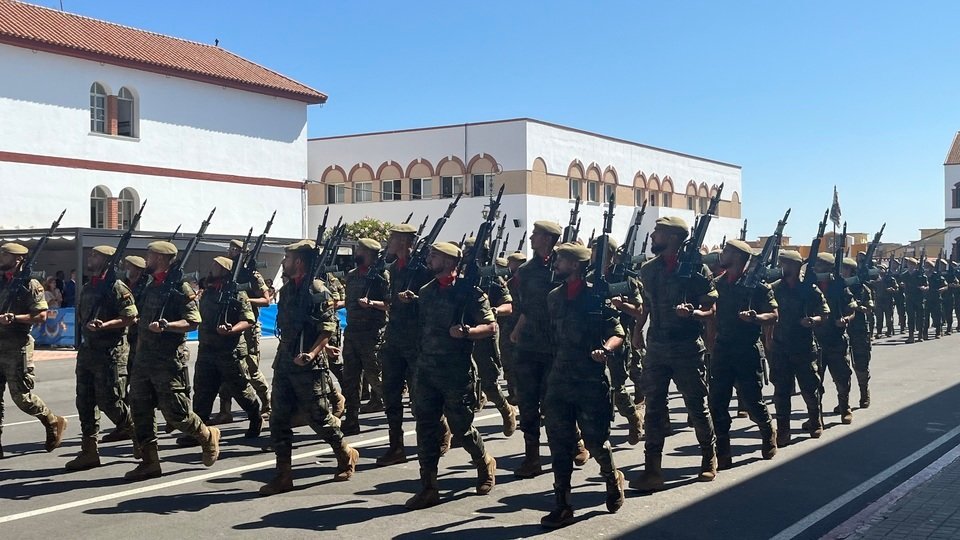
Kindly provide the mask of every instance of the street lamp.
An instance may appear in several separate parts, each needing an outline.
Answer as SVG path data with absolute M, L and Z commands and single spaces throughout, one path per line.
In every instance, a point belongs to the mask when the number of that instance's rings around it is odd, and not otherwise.
M 488 203 L 483 206 L 481 213 L 484 220 L 488 219 L 490 212 L 490 204 Z M 499 208 L 495 213 L 494 220 L 500 219 L 501 215 L 501 211 Z

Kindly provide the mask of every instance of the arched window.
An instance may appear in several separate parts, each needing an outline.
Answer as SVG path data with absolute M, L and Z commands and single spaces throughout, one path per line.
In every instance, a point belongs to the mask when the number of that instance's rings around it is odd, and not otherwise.
M 107 133 L 106 113 L 107 105 L 107 93 L 103 86 L 99 83 L 93 83 L 90 89 L 90 131 L 98 133 Z
M 102 186 L 97 186 L 92 191 L 90 197 L 90 228 L 106 228 L 107 224 L 107 215 L 108 201 L 110 194 L 108 190 Z
M 136 106 L 134 94 L 127 87 L 122 87 L 118 93 L 117 98 L 117 135 L 131 137 L 137 137 L 136 130 L 137 125 L 136 118 Z
M 958 182 L 954 187 L 952 191 L 952 208 L 960 208 L 960 182 Z
M 124 188 L 120 193 L 118 199 L 118 217 L 117 222 L 120 229 L 127 229 L 130 225 L 132 219 L 139 207 L 139 203 L 136 191 L 131 188 Z

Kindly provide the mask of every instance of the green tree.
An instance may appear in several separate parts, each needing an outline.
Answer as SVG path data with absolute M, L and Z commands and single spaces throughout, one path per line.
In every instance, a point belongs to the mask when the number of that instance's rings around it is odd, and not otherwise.
M 369 217 L 366 217 L 360 220 L 350 223 L 346 225 L 346 238 L 356 240 L 363 238 L 371 238 L 385 245 L 389 234 L 389 229 L 394 226 L 392 223 Z

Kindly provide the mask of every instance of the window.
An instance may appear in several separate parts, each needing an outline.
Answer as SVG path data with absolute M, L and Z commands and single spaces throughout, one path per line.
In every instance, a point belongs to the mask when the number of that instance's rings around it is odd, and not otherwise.
M 106 228 L 107 202 L 110 195 L 105 188 L 98 186 L 91 191 L 90 200 L 90 228 Z
M 701 214 L 705 214 L 709 208 L 709 199 L 701 197 L 700 199 L 699 197 L 699 211 Z
M 695 196 L 689 195 L 687 197 L 687 209 L 691 211 L 696 211 L 696 203 L 697 199 Z
M 604 202 L 609 201 L 611 197 L 615 195 L 615 186 L 611 184 L 604 184 Z
M 598 202 L 598 190 L 599 186 L 597 182 L 587 182 L 587 202 Z
M 445 176 L 441 178 L 441 198 L 451 198 L 463 192 L 463 176 Z
M 327 186 L 327 204 L 336 204 L 345 202 L 345 188 L 344 184 L 333 184 Z
M 952 208 L 960 208 L 960 183 L 956 183 L 952 192 Z
M 649 197 L 649 206 L 654 207 L 658 206 L 658 193 L 656 192 L 650 192 Z
M 412 200 L 428 199 L 432 197 L 432 178 L 420 178 L 418 179 L 411 179 Z
M 397 179 L 393 180 L 387 180 L 382 182 L 382 201 L 397 201 L 401 200 L 401 180 Z
M 354 202 L 372 202 L 372 182 L 356 182 L 354 189 Z
M 493 184 L 494 174 L 473 174 L 473 189 L 472 196 L 485 196 L 490 197 L 493 192 Z
M 672 193 L 667 192 L 663 192 L 665 193 L 662 193 L 662 206 L 665 207 L 672 207 Z
M 581 197 L 582 195 L 580 179 L 574 178 L 569 178 L 569 199 L 574 200 Z
M 635 206 L 642 207 L 644 202 L 646 199 L 646 192 L 642 189 L 635 189 Z
M 120 89 L 117 98 L 117 135 L 129 137 L 136 137 L 135 130 L 135 103 L 133 93 L 125 87 Z
M 136 192 L 130 188 L 125 188 L 120 193 L 118 200 L 118 228 L 123 229 L 129 228 L 132 219 L 138 209 Z
M 106 133 L 107 129 L 106 120 L 106 102 L 107 98 L 106 91 L 102 85 L 98 83 L 94 83 L 90 89 L 90 131 L 98 133 Z

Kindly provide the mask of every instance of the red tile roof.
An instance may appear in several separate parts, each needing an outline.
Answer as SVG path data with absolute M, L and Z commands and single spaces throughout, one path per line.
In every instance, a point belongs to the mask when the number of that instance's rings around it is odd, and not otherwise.
M 955 137 L 953 141 L 950 149 L 946 158 L 944 165 L 960 165 L 960 132 L 958 132 Z
M 218 47 L 184 40 L 86 17 L 11 0 L 0 0 L 0 43 L 72 56 L 224 86 L 311 103 L 323 103 L 328 98 L 324 94 Z

